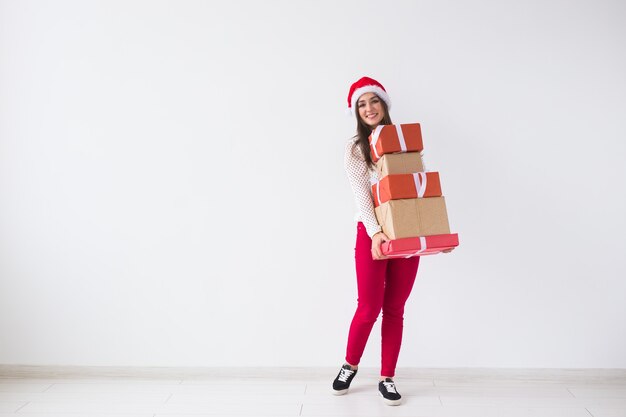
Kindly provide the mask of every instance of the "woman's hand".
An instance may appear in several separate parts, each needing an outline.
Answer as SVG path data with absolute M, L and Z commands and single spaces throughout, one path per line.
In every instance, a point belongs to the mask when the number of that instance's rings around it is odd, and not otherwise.
M 381 243 L 389 241 L 390 240 L 382 231 L 375 234 L 372 238 L 372 246 L 371 251 L 373 260 L 378 260 L 387 259 L 388 257 L 383 255 L 381 249 Z
M 454 248 L 455 247 L 451 248 L 441 251 L 443 252 L 441 253 L 450 253 Z

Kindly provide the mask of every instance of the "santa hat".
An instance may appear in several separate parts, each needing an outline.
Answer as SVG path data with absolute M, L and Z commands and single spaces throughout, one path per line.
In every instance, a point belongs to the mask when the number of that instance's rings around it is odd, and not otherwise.
M 388 110 L 391 106 L 391 100 L 382 84 L 371 78 L 367 77 L 363 77 L 351 85 L 347 99 L 348 103 L 348 112 L 354 116 L 356 113 L 356 104 L 358 100 L 363 94 L 371 92 L 375 94 L 383 100 L 387 105 Z

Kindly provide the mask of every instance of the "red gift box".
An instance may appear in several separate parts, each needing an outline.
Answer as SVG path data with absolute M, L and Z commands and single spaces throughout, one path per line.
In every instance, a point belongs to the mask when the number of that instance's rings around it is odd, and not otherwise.
M 381 158 L 383 154 L 387 154 L 401 152 L 418 152 L 424 149 L 422 141 L 421 128 L 419 123 L 412 124 L 390 125 L 378 125 L 369 137 L 370 148 L 372 160 L 375 163 Z
M 459 245 L 458 234 L 444 234 L 418 237 L 404 238 L 387 241 L 381 244 L 382 253 L 386 256 L 392 258 L 408 258 L 414 256 L 418 256 L 435 254 Z
M 378 182 L 372 185 L 372 193 L 374 200 L 375 208 L 390 200 L 431 197 L 437 197 L 442 195 L 439 174 L 438 172 L 417 172 L 408 174 L 394 174 L 385 176 Z

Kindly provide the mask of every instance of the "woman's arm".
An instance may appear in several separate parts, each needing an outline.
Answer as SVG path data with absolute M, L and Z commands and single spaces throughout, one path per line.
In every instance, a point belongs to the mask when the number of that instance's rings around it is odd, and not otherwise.
M 346 144 L 344 161 L 346 172 L 354 194 L 356 202 L 361 214 L 361 218 L 366 228 L 367 234 L 372 237 L 383 229 L 379 225 L 375 215 L 373 201 L 371 195 L 371 186 L 369 178 L 369 172 L 361 151 L 359 147 L 355 145 L 354 141 L 350 140 Z

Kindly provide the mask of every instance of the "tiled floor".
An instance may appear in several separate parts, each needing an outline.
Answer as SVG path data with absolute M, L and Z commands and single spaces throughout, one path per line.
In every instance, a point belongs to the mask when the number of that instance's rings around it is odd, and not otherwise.
M 336 370 L 304 369 L 272 371 L 254 370 L 240 370 L 236 376 L 225 372 L 207 372 L 133 374 L 128 372 L 108 373 L 57 373 L 38 375 L 31 371 L 24 373 L 8 372 L 0 367 L 0 417 L 15 416 L 48 417 L 75 416 L 87 417 L 220 416 L 327 416 L 372 417 L 393 416 L 420 417 L 626 417 L 626 370 L 484 370 L 438 369 L 399 371 L 396 383 L 405 400 L 402 406 L 390 407 L 383 404 L 377 394 L 377 379 L 373 370 L 361 369 L 348 395 L 337 397 L 330 394 L 330 385 Z

